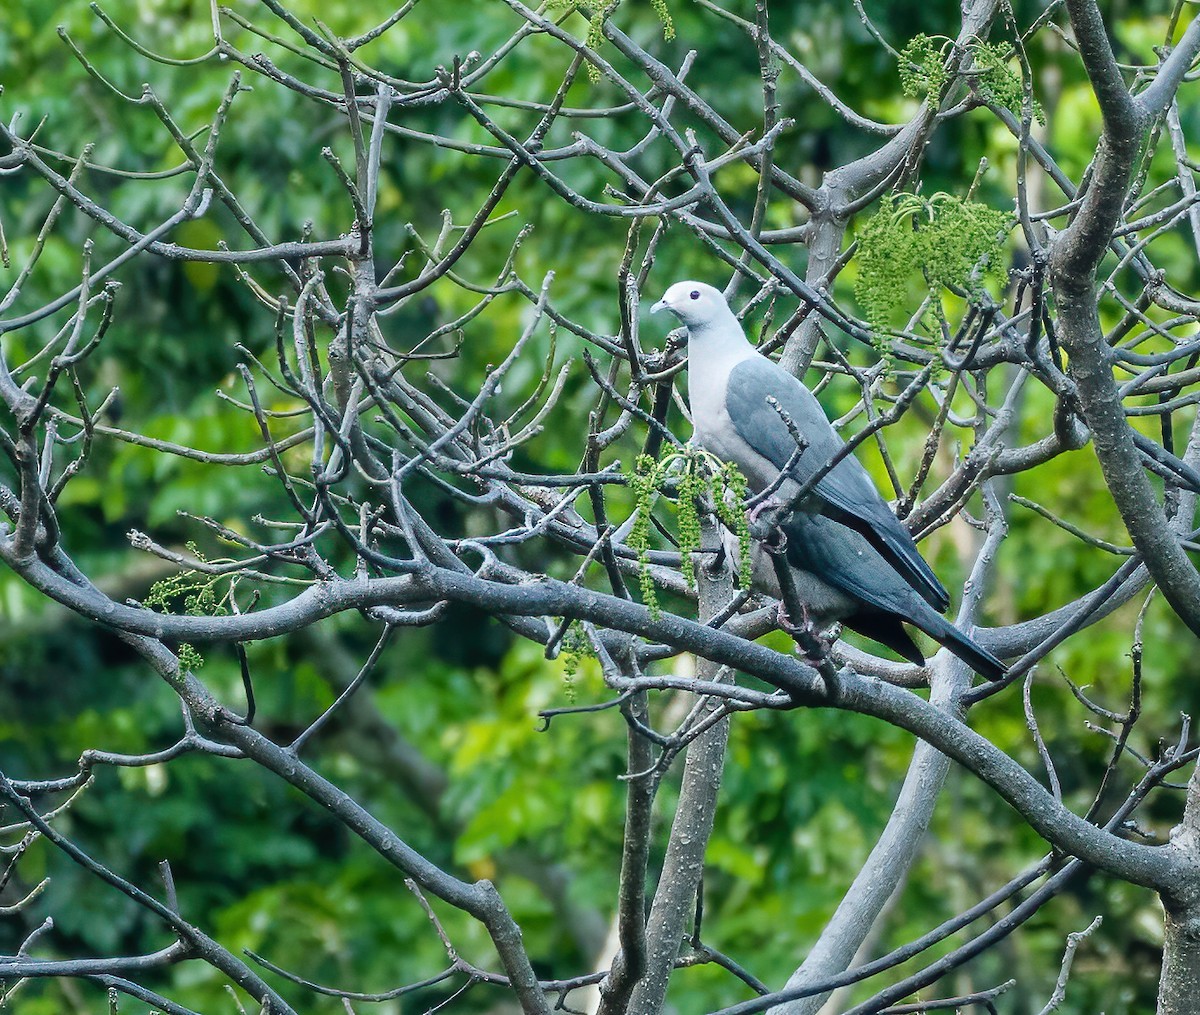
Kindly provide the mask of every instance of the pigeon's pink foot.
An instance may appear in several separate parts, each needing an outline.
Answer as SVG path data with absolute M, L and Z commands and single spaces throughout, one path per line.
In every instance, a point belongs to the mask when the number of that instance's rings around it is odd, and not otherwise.
M 791 636 L 796 643 L 796 651 L 810 664 L 816 665 L 826 658 L 832 649 L 831 643 L 820 635 L 805 605 L 801 603 L 801 621 L 798 625 L 790 616 L 784 603 L 780 602 L 777 607 L 777 621 L 781 629 Z
M 805 629 L 811 630 L 811 623 L 806 606 L 802 605 L 801 624 L 797 625 L 790 616 L 784 602 L 779 601 L 776 609 L 777 617 L 777 622 L 782 630 L 789 634 L 794 634 Z
M 748 513 L 747 518 L 749 524 L 753 526 L 764 512 L 782 507 L 783 503 L 774 497 L 767 497 L 754 506 Z

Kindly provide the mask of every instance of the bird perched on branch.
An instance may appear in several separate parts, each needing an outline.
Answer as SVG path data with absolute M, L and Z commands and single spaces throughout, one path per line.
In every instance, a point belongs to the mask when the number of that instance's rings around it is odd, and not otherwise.
M 997 680 L 1006 670 L 998 659 L 940 615 L 949 607 L 949 596 L 879 492 L 862 464 L 847 452 L 813 393 L 796 378 L 752 347 L 721 292 L 704 283 L 685 281 L 673 284 L 651 310 L 668 310 L 688 329 L 688 390 L 695 438 L 708 452 L 737 465 L 760 500 L 751 516 L 768 514 L 774 522 L 772 539 L 756 540 L 751 551 L 753 585 L 781 599 L 783 624 L 795 632 L 795 623 L 786 613 L 789 600 L 800 607 L 804 623 L 819 632 L 836 621 L 892 649 L 907 660 L 923 665 L 925 657 L 902 625 L 907 622 L 936 640 L 982 675 Z M 774 541 L 776 562 L 768 555 Z

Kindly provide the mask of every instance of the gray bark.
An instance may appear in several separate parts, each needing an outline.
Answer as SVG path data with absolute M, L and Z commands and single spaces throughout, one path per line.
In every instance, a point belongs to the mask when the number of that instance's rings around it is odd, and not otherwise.
M 1179 852 L 1190 861 L 1191 877 L 1184 879 L 1172 889 L 1162 893 L 1165 915 L 1165 936 L 1157 1015 L 1190 1015 L 1196 1011 L 1200 992 L 1200 767 L 1190 778 L 1183 822 L 1172 831 L 1170 848 Z
M 951 764 L 950 759 L 926 743 L 918 743 L 893 811 L 882 834 L 818 940 L 799 967 L 787 981 L 786 989 L 795 989 L 824 980 L 847 969 L 898 885 L 902 882 L 917 855 Z M 951 714 L 959 714 L 957 699 L 970 680 L 961 663 L 945 652 L 939 654 L 934 667 L 932 703 Z M 832 991 L 826 991 L 771 1008 L 772 1015 L 816 1015 Z
M 729 722 L 727 717 L 696 738 L 688 747 L 680 795 L 661 876 L 647 923 L 647 949 L 646 974 L 633 991 L 629 1012 L 650 1013 L 662 1010 L 669 978 L 689 918 L 694 914 L 696 897 L 703 876 L 705 851 L 712 831 L 727 746 Z M 703 619 L 718 613 L 734 594 L 728 568 L 717 578 L 705 574 L 705 568 L 699 568 L 700 615 Z M 704 680 L 725 681 L 733 679 L 729 669 L 709 660 L 700 660 L 697 677 Z M 713 524 L 704 529 L 702 546 L 714 546 L 718 537 Z

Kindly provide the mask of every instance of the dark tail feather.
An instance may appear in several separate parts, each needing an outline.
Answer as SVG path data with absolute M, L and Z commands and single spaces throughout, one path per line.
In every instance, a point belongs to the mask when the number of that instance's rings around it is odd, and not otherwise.
M 930 618 L 922 617 L 916 625 L 944 646 L 979 674 L 992 681 L 1001 679 L 1006 673 L 1006 666 L 990 652 L 942 617 L 931 614 Z
M 886 646 L 906 660 L 922 667 L 925 662 L 924 655 L 895 615 L 878 612 L 865 612 L 843 618 L 842 622 L 844 626 Z

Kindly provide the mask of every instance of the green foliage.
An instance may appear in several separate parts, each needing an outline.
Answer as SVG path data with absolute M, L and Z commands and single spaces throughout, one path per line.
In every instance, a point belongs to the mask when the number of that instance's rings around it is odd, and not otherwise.
M 566 699 L 573 704 L 577 698 L 576 679 L 583 659 L 594 656 L 593 649 L 581 624 L 577 621 L 572 621 L 563 636 L 561 646 L 561 656 L 563 663 L 563 676 Z
M 915 193 L 900 193 L 887 198 L 859 230 L 858 271 L 854 292 L 873 330 L 881 336 L 891 328 L 896 310 L 907 306 L 909 282 L 917 272 L 921 274 L 930 309 L 935 316 L 941 313 L 940 294 L 942 289 L 965 292 L 969 299 L 978 299 L 985 294 L 984 279 L 997 271 L 1006 231 L 1010 222 L 1010 214 L 942 192 L 927 199 Z M 880 353 L 887 357 L 889 344 L 880 340 Z M 937 343 L 938 328 L 930 328 Z
M 656 619 L 661 613 L 656 589 L 649 570 L 649 554 L 652 511 L 658 494 L 674 492 L 676 501 L 678 549 L 681 555 L 681 571 L 689 588 L 694 589 L 696 584 L 693 555 L 700 551 L 700 510 L 713 510 L 724 525 L 737 534 L 739 543 L 738 579 L 740 588 L 748 588 L 750 572 L 750 533 L 743 506 L 747 495 L 747 481 L 734 464 L 721 461 L 707 451 L 689 445 L 681 451 L 672 452 L 658 462 L 646 455 L 639 455 L 628 479 L 635 498 L 635 519 L 627 542 L 639 555 L 639 580 L 643 601 Z
M 173 613 L 181 600 L 184 614 L 196 616 L 219 616 L 227 613 L 226 603 L 232 592 L 232 582 L 227 576 L 190 569 L 153 583 L 144 600 L 146 606 L 164 613 Z M 178 651 L 180 665 L 184 670 L 195 671 L 204 665 L 204 658 L 195 647 L 187 643 L 180 643 Z M 186 548 L 201 562 L 219 564 L 225 562 L 220 560 L 209 561 L 194 542 L 189 541 Z
M 907 95 L 912 97 L 939 96 L 948 79 L 948 73 L 945 67 L 945 45 L 951 41 L 943 38 L 941 45 L 935 45 L 934 38 L 922 33 L 913 37 L 901 52 L 898 67 L 902 90 Z
M 944 37 L 919 34 L 912 38 L 901 52 L 898 69 L 902 90 L 908 96 L 918 98 L 931 97 L 938 100 L 950 78 L 945 64 L 954 40 Z M 989 101 L 1020 115 L 1023 101 L 1023 88 L 1020 76 L 1011 68 L 1009 55 L 1011 48 L 1006 42 L 991 43 L 981 40 L 974 40 L 967 45 L 974 62 L 973 72 L 978 90 Z M 1041 105 L 1034 99 L 1033 116 L 1044 125 L 1045 121 Z

